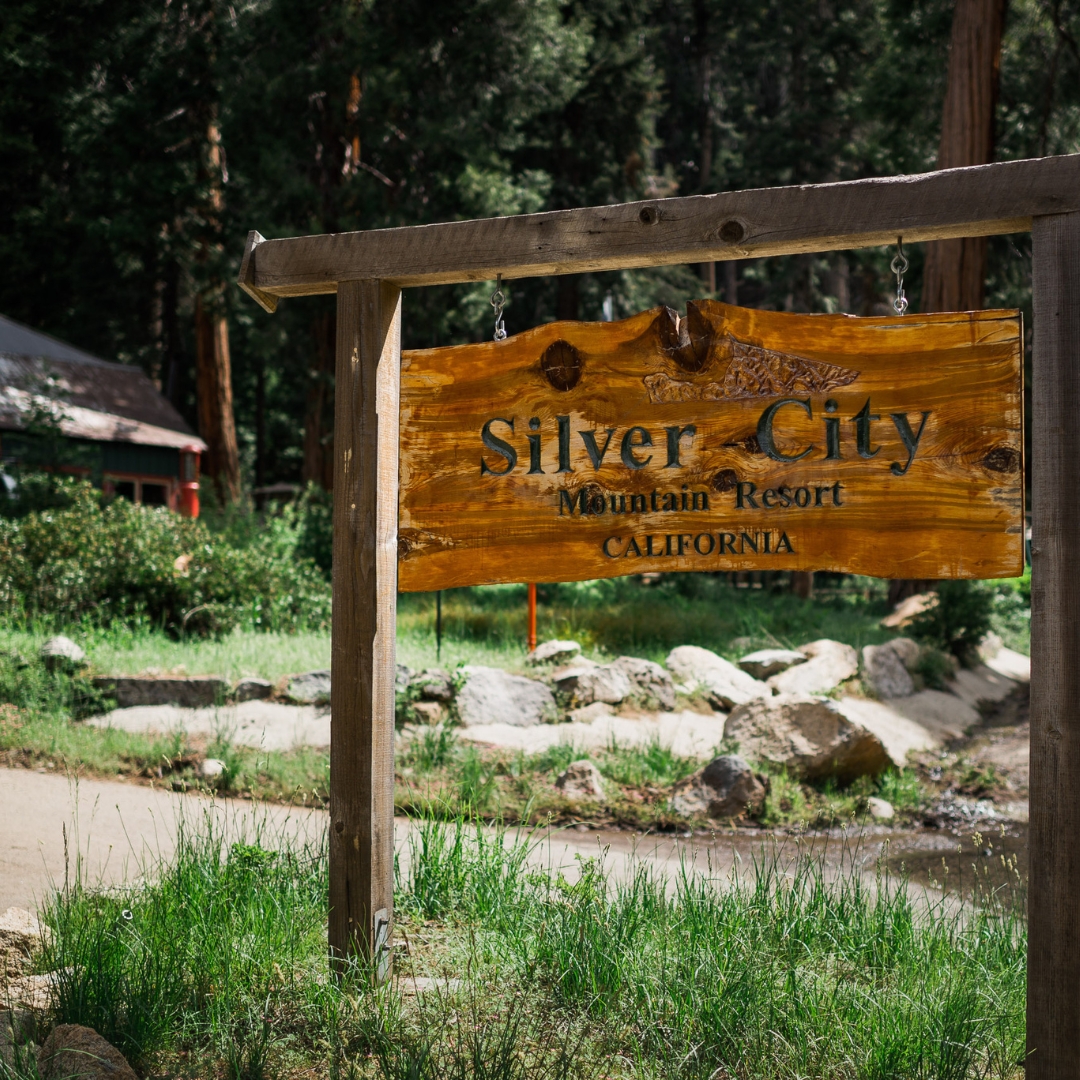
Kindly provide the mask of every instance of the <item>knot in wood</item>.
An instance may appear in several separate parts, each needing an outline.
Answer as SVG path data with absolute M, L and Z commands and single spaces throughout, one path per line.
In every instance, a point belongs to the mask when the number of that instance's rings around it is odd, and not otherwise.
M 733 490 L 736 488 L 738 481 L 737 473 L 732 469 L 722 469 L 713 478 L 713 487 L 719 493 L 725 493 Z
M 731 219 L 723 223 L 718 230 L 718 238 L 725 243 L 733 244 L 738 243 L 745 238 L 747 230 L 743 223 L 735 219 Z
M 646 206 L 641 208 L 638 215 L 640 222 L 646 225 L 656 225 L 660 219 L 660 214 L 658 209 L 653 206 Z
M 1009 446 L 999 446 L 990 450 L 982 460 L 982 466 L 991 471 L 1006 473 L 1019 472 L 1021 461 L 1021 455 L 1017 449 Z
M 576 348 L 565 340 L 558 340 L 549 345 L 541 356 L 540 365 L 544 375 L 553 387 L 561 391 L 568 391 L 574 388 L 580 381 L 584 365 L 583 358 Z

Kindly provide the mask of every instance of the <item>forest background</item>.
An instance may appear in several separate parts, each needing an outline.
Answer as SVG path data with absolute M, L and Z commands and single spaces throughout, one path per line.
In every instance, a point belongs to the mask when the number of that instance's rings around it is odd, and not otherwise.
M 108 358 L 141 365 L 212 446 L 205 465 L 225 500 L 272 481 L 332 485 L 334 298 L 288 301 L 271 317 L 233 285 L 248 229 L 272 237 L 402 225 L 774 185 L 832 181 L 1080 150 L 1080 7 L 1065 0 L 816 0 L 233 0 L 3 0 L 0 37 L 0 312 Z M 777 310 L 885 313 L 892 295 L 891 250 L 872 250 L 509 282 L 508 332 L 558 318 L 618 318 L 651 306 L 706 296 Z M 914 312 L 950 306 L 1030 306 L 1030 240 L 1022 234 L 956 248 L 953 268 L 929 272 L 924 296 L 924 249 L 914 245 L 907 285 Z M 491 333 L 490 283 L 409 290 L 405 299 L 404 346 L 425 347 L 485 339 Z

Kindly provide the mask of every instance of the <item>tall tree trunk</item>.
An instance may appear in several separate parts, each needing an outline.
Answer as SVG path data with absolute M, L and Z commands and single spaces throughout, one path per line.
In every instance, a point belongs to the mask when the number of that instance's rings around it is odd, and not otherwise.
M 208 446 L 202 470 L 213 479 L 221 502 L 234 501 L 240 498 L 240 478 L 238 446 L 234 419 L 228 329 L 224 315 L 210 308 L 204 295 L 200 294 L 196 299 L 195 317 L 196 329 L 196 384 L 200 434 Z
M 1007 0 L 957 0 L 951 34 L 948 73 L 937 164 L 939 169 L 991 163 L 994 155 L 994 116 L 998 90 L 1001 47 Z M 987 246 L 986 237 L 931 242 L 928 246 L 924 275 L 922 311 L 979 310 L 983 304 Z
M 710 54 L 708 9 L 705 0 L 694 0 L 694 45 L 697 71 L 699 107 L 699 192 L 707 193 L 711 178 L 711 172 L 714 150 L 713 135 L 714 121 L 711 84 L 712 70 L 712 59 Z M 715 262 L 704 262 L 698 267 L 705 289 L 711 294 L 715 294 L 717 285 Z
M 260 358 L 256 369 L 255 434 L 255 487 L 265 487 L 266 479 L 266 443 L 265 420 L 265 360 Z

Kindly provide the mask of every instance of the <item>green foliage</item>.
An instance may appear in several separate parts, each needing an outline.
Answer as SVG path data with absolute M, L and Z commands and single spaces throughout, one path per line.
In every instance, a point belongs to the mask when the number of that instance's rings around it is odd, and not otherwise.
M 950 653 L 946 653 L 935 647 L 931 646 L 921 649 L 914 668 L 915 673 L 921 676 L 929 689 L 946 690 L 948 681 L 956 675 L 957 659 Z
M 163 508 L 137 506 L 119 498 L 110 502 L 84 481 L 65 481 L 66 507 L 31 512 L 18 520 L 0 520 L 0 613 L 10 619 L 29 618 L 61 625 L 82 620 L 98 625 L 144 620 L 177 636 L 226 633 L 237 625 L 276 631 L 325 626 L 329 620 L 329 587 L 318 568 L 297 554 L 297 530 L 287 517 L 271 518 L 242 547 L 229 542 L 228 534 L 214 536 L 202 522 L 182 518 Z
M 982 582 L 963 580 L 941 581 L 936 588 L 936 602 L 915 618 L 910 627 L 911 633 L 916 638 L 950 653 L 966 666 L 972 666 L 977 660 L 977 650 L 981 641 L 991 629 L 994 609 L 994 593 L 992 587 Z

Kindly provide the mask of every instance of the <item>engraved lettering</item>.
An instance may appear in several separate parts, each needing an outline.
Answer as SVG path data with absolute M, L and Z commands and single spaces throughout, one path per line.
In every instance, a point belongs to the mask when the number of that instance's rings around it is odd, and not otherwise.
M 921 415 L 921 422 L 917 433 L 913 433 L 906 413 L 894 413 L 890 414 L 908 454 L 908 461 L 901 467 L 899 462 L 893 462 L 890 467 L 893 474 L 900 476 L 904 475 L 911 466 L 924 430 L 930 411 L 923 411 Z
M 508 474 L 517 465 L 517 452 L 511 445 L 493 434 L 490 429 L 492 424 L 497 422 L 507 425 L 512 433 L 514 429 L 514 419 L 492 418 L 484 424 L 481 433 L 483 446 L 504 458 L 507 463 L 506 468 L 500 470 L 491 468 L 481 455 L 481 475 L 489 475 L 500 476 Z
M 762 452 L 774 460 L 784 462 L 793 462 L 805 457 L 815 449 L 813 443 L 797 454 L 785 454 L 776 447 L 774 438 L 773 425 L 775 415 L 779 409 L 786 405 L 796 405 L 803 409 L 811 418 L 813 414 L 810 399 L 784 398 L 768 406 L 760 417 L 757 428 L 757 440 Z
M 638 447 L 652 447 L 653 443 L 651 434 L 644 428 L 639 426 L 634 426 L 629 429 L 622 438 L 620 451 L 623 464 L 633 470 L 639 470 L 645 468 L 652 459 L 652 454 L 642 460 L 633 452 Z

